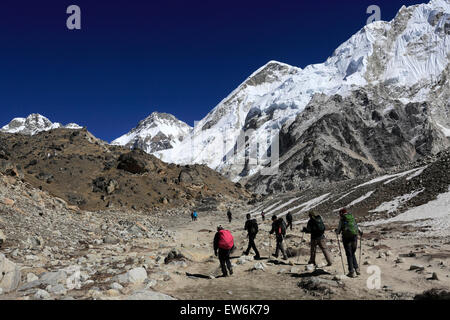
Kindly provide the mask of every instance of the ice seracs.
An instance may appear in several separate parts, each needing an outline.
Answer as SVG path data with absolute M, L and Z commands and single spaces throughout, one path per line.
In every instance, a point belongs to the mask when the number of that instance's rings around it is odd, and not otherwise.
M 60 123 L 53 123 L 47 118 L 39 114 L 32 114 L 25 118 L 15 118 L 8 124 L 2 127 L 0 131 L 8 133 L 17 133 L 29 135 L 34 135 L 38 133 L 43 131 L 47 131 L 59 128 L 74 129 L 81 129 L 83 128 L 73 122 L 65 126 Z

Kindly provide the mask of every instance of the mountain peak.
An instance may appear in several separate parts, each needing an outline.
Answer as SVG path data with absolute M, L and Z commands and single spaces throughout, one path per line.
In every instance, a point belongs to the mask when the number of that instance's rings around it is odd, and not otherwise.
M 181 121 L 171 114 L 158 112 L 154 111 L 148 117 L 140 121 L 137 126 L 128 133 L 118 138 L 111 143 L 114 145 L 119 145 L 129 147 L 130 149 L 139 148 L 149 153 L 151 153 L 172 148 L 183 140 L 186 135 L 193 129 L 188 125 Z
M 48 131 L 54 129 L 60 128 L 73 129 L 79 129 L 83 128 L 73 122 L 64 127 L 61 123 L 52 123 L 49 119 L 44 116 L 37 113 L 33 113 L 24 118 L 14 118 L 11 122 L 0 129 L 0 131 L 8 133 L 17 133 L 29 135 L 34 135 L 42 131 Z

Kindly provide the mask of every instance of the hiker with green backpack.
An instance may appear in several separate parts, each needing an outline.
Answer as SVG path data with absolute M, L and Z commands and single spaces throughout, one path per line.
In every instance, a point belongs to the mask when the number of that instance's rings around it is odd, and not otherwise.
M 249 254 L 251 249 L 253 249 L 255 253 L 254 257 L 256 260 L 260 259 L 260 255 L 258 249 L 256 248 L 255 239 L 258 232 L 258 224 L 256 220 L 257 219 L 252 219 L 250 214 L 247 214 L 246 217 L 247 219 L 244 228 L 244 230 L 246 230 L 248 234 L 249 242 L 247 250 L 243 252 L 244 256 Z
M 338 235 L 342 232 L 342 240 L 344 248 L 346 253 L 348 265 L 349 273 L 347 276 L 353 278 L 360 274 L 359 268 L 356 257 L 356 253 L 358 244 L 358 234 L 362 237 L 363 233 L 359 228 L 357 224 L 355 219 L 351 213 L 347 212 L 346 208 L 342 208 L 339 212 L 340 216 L 340 220 L 338 228 L 335 233 Z
M 309 220 L 306 227 L 304 227 L 302 231 L 305 233 L 311 233 L 311 249 L 310 254 L 311 252 L 310 259 L 308 264 L 312 264 L 316 265 L 315 259 L 317 246 L 321 249 L 324 255 L 327 262 L 327 266 L 332 266 L 332 260 L 330 255 L 326 247 L 325 242 L 325 237 L 324 233 L 326 229 L 321 216 L 311 212 L 309 215 Z

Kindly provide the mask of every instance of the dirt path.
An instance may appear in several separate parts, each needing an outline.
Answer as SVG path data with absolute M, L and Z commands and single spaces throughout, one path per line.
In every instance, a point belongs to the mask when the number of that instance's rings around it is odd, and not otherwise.
M 331 232 L 327 232 L 328 245 L 334 260 L 333 266 L 316 270 L 319 275 L 305 269 L 309 258 L 309 237 L 300 245 L 302 225 L 295 226 L 293 230 L 289 230 L 286 241 L 288 247 L 303 248 L 301 257 L 293 257 L 285 264 L 279 264 L 274 260 L 268 258 L 275 248 L 274 240 L 269 240 L 270 221 L 261 224 L 256 243 L 264 260 L 260 261 L 265 265 L 264 271 L 258 270 L 251 270 L 257 261 L 250 261 L 240 264 L 239 259 L 247 245 L 246 234 L 243 230 L 245 219 L 241 216 L 236 216 L 230 224 L 227 220 L 225 214 L 212 214 L 208 216 L 202 215 L 197 222 L 176 220 L 169 222 L 168 228 L 176 232 L 175 248 L 180 248 L 190 259 L 185 268 L 178 268 L 170 284 L 158 285 L 157 290 L 181 299 L 223 299 L 227 300 L 242 299 L 292 300 L 314 299 L 411 299 L 414 295 L 435 287 L 448 289 L 450 286 L 448 262 L 450 254 L 449 242 L 424 239 L 397 239 L 402 230 L 400 227 L 384 235 L 375 227 L 367 229 L 363 245 L 361 275 L 354 280 L 343 276 L 342 264 L 335 235 Z M 218 259 L 213 256 L 212 243 L 216 228 L 220 224 L 233 232 L 237 249 L 232 255 L 232 262 L 234 266 L 234 273 L 232 277 L 205 279 L 209 276 L 217 277 L 221 274 Z M 326 290 L 305 290 L 299 287 L 297 283 L 310 278 L 320 278 L 338 286 L 330 285 L 331 293 Z M 371 275 L 366 272 L 370 266 L 378 267 L 381 273 L 381 289 L 368 289 L 368 280 Z M 326 264 L 323 255 L 319 251 L 316 261 L 319 266 Z M 424 270 L 409 270 L 411 265 L 423 266 Z M 434 271 L 440 280 L 428 280 Z M 205 278 L 186 276 L 186 273 L 205 276 Z M 348 272 L 344 255 L 345 271 Z M 169 270 L 174 267 L 168 264 Z

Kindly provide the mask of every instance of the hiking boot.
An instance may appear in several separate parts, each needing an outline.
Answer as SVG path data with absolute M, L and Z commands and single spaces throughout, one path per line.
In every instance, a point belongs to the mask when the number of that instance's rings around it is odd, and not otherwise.
M 242 254 L 246 256 L 250 255 L 249 254 L 249 252 L 245 252 L 245 250 Z
M 348 272 L 347 277 L 352 278 L 356 278 L 356 276 L 354 272 L 353 271 L 349 273 Z
M 233 270 L 230 270 L 229 272 L 230 276 L 233 275 Z
M 355 269 L 356 273 L 358 276 L 361 275 L 359 268 Z
M 259 260 L 262 258 L 259 256 L 255 255 L 254 258 L 255 260 Z
M 332 263 L 328 263 L 326 266 L 328 267 L 332 266 Z M 357 270 L 357 272 L 358 272 L 358 271 Z
M 281 259 L 284 260 L 288 260 L 288 258 L 289 257 L 285 256 Z
M 274 254 L 272 254 L 273 257 L 278 258 L 278 255 Z

